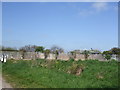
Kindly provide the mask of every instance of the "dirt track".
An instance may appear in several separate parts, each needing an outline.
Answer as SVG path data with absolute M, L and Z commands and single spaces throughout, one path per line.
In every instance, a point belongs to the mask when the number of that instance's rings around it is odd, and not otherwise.
M 8 83 L 7 83 L 5 79 L 1 77 L 1 74 L 0 77 L 0 82 L 1 80 L 0 84 L 1 82 L 0 87 L 5 88 L 12 88 L 12 86 Z

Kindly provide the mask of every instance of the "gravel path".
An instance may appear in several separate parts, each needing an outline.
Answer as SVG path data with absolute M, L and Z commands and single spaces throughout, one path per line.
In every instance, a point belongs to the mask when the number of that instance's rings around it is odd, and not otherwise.
M 1 74 L 0 76 L 0 82 L 1 80 L 0 84 L 0 88 L 12 88 L 12 86 L 8 83 L 7 83 L 5 79 L 1 77 Z

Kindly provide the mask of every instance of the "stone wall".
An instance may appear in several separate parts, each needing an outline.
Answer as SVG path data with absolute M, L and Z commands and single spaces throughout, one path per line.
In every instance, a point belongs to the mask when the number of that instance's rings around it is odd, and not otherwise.
M 62 54 L 59 54 L 57 59 L 62 60 L 69 60 L 69 55 L 64 53 L 60 53 Z
M 76 56 L 75 60 L 85 60 L 85 58 L 83 54 L 76 54 Z
M 92 54 L 90 55 L 89 55 L 88 59 L 98 59 L 102 61 L 106 59 L 100 54 Z
M 45 58 L 44 54 L 39 52 L 40 53 L 36 52 L 24 52 L 26 53 L 14 51 L 13 52 L 9 51 L 3 51 L 2 54 L 5 54 L 7 57 L 7 59 L 11 59 L 22 60 L 31 60 L 40 59 L 44 59 Z M 88 58 L 89 59 L 95 59 L 93 60 L 97 59 L 102 61 L 107 60 L 100 54 L 90 54 Z M 58 55 L 57 59 L 62 60 L 69 60 L 71 56 L 69 55 L 71 54 L 62 53 Z M 83 54 L 76 54 L 76 56 L 75 60 L 85 60 L 85 58 Z M 55 54 L 49 54 L 47 58 L 47 59 L 52 60 L 56 59 L 55 58 Z M 111 58 L 116 59 L 116 56 L 115 55 Z M 0 55 L 1 58 L 3 56 L 1 55 Z
M 49 54 L 47 58 L 47 59 L 52 60 L 56 59 L 55 58 L 55 54 Z

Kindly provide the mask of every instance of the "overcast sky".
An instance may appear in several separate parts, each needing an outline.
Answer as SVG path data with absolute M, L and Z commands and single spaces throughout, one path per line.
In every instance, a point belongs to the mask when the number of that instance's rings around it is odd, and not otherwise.
M 15 47 L 19 48 L 19 47 L 30 44 L 33 45 L 46 46 L 44 47 L 49 48 L 55 45 L 60 46 L 66 50 L 81 49 L 90 49 L 90 48 L 102 50 L 108 50 L 114 47 L 118 46 L 118 18 L 117 3 L 113 2 L 109 3 L 104 2 L 98 3 L 100 2 L 81 2 L 77 3 L 73 2 L 55 2 L 49 2 L 43 3 L 44 2 L 35 3 L 31 2 L 24 3 L 26 2 L 10 3 L 6 3 L 4 2 L 2 7 L 3 11 L 3 45 L 6 46 Z

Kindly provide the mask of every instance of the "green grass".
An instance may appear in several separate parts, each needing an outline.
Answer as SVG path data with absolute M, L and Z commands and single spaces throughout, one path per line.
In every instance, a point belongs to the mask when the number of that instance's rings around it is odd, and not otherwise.
M 38 60 L 23 61 L 21 60 L 9 60 L 5 63 L 4 63 L 2 67 L 3 71 L 4 78 L 11 83 L 13 87 L 18 88 L 114 88 L 118 87 L 118 63 L 117 61 L 113 61 L 103 62 L 96 60 L 77 61 L 69 60 L 71 61 L 62 61 L 58 60 L 50 61 L 40 59 Z M 75 74 L 70 74 L 66 73 L 70 70 L 73 71 L 75 71 L 76 66 L 79 66 L 83 68 L 84 69 L 80 76 L 76 76 Z

